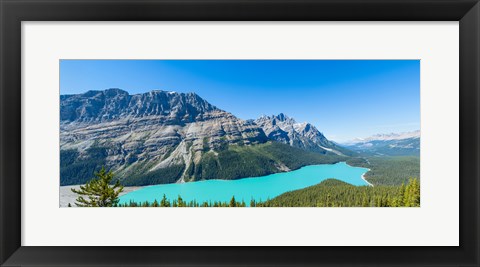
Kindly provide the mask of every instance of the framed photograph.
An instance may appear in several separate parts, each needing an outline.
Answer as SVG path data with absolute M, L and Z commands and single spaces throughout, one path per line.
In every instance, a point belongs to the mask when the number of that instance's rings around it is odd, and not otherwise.
M 126 265 L 179 266 L 232 265 L 473 266 L 479 266 L 479 142 L 479 32 L 480 6 L 478 1 L 289 1 L 91 1 L 1 0 L 1 41 L 0 192 L 1 232 L 0 261 L 2 266 L 53 265 L 77 266 Z

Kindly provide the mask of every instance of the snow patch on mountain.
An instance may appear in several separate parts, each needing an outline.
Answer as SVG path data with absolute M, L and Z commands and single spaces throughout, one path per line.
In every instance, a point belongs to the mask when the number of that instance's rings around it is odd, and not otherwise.
M 372 153 L 378 155 L 389 155 L 393 156 L 398 155 L 419 155 L 420 149 L 420 131 L 418 130 L 416 131 L 399 133 L 381 134 L 374 135 L 366 138 L 357 138 L 351 141 L 343 143 L 341 144 L 348 148 L 354 150 L 361 152 Z
M 420 138 L 420 130 L 415 130 L 417 131 L 407 132 L 397 133 L 381 134 L 377 134 L 369 137 L 363 138 L 356 138 L 350 141 L 346 142 L 345 143 L 345 144 L 349 144 L 364 143 L 371 141 L 383 141 L 396 140 L 400 140 L 412 138 Z

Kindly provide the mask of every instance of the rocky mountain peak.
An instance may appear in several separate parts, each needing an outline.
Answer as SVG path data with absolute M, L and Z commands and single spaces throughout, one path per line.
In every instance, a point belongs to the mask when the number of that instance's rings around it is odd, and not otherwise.
M 128 92 L 124 90 L 117 88 L 110 88 L 105 90 L 104 91 L 105 95 L 110 96 L 124 95 L 128 95 Z M 102 91 L 98 91 L 96 92 L 100 92 Z
M 315 127 L 309 123 L 305 122 L 301 123 L 297 123 L 293 125 L 296 131 L 301 132 L 307 132 L 311 131 Z
M 275 116 L 271 116 L 280 121 L 285 121 L 290 118 L 283 113 L 279 113 L 279 114 Z
M 211 160 L 230 147 L 234 147 L 240 151 L 249 150 L 249 146 L 272 144 L 278 142 L 298 148 L 323 154 L 342 154 L 341 149 L 327 139 L 310 123 L 298 123 L 293 119 L 282 113 L 270 116 L 264 116 L 256 120 L 243 120 L 228 112 L 217 108 L 195 93 L 181 93 L 169 91 L 157 90 L 132 95 L 125 91 L 117 88 L 112 88 L 101 91 L 91 91 L 81 94 L 60 96 L 60 147 L 63 154 L 63 164 L 69 165 L 68 160 L 81 163 L 85 160 L 90 163 L 96 160 L 92 166 L 103 165 L 114 171 L 118 179 L 137 179 L 141 174 L 146 184 L 152 183 L 150 179 L 162 177 L 161 173 L 175 171 L 176 175 L 163 182 L 180 182 L 203 177 L 202 166 L 220 167 L 219 162 Z M 84 175 L 79 179 L 74 167 L 62 174 L 62 184 L 69 184 L 84 181 L 90 177 Z M 286 169 L 279 165 L 281 170 Z
M 194 93 L 181 93 L 158 90 L 151 91 L 146 93 L 130 95 L 128 92 L 117 88 L 113 88 L 100 91 L 89 91 L 83 94 L 69 95 L 62 95 L 60 105 L 61 121 L 65 123 L 74 122 L 104 122 L 127 117 L 136 118 L 150 116 L 156 116 L 163 117 L 163 120 L 177 122 L 191 122 L 197 119 L 202 119 L 202 115 L 218 109 Z
M 263 115 L 256 120 L 257 121 L 271 122 L 271 123 L 275 125 L 279 123 L 281 124 L 283 123 L 290 124 L 292 125 L 296 123 L 296 121 L 283 113 L 279 113 L 278 115 L 270 115 L 272 116 Z
M 298 123 L 292 118 L 282 113 L 271 116 L 262 116 L 254 122 L 261 127 L 269 139 L 307 150 L 321 153 L 327 151 L 341 154 L 341 148 L 332 142 L 329 141 L 316 127 L 311 124 L 306 122 L 302 123 Z

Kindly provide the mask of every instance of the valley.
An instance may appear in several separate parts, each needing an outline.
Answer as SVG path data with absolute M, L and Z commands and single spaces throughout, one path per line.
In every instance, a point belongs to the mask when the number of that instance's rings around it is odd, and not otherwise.
M 266 175 L 296 169 L 307 165 L 340 162 L 353 153 L 330 141 L 310 123 L 301 124 L 283 114 L 269 117 L 265 116 L 257 120 L 243 120 L 212 105 L 194 93 L 178 93 L 162 91 L 152 91 L 144 94 L 130 95 L 121 89 L 109 89 L 104 91 L 90 91 L 80 95 L 61 95 L 60 151 L 61 163 L 61 185 L 83 184 L 91 178 L 92 173 L 105 165 L 125 186 L 137 186 L 216 179 L 223 179 L 227 180 Z
M 163 195 L 167 199 L 176 199 L 179 195 L 186 203 L 195 201 L 201 203 L 228 202 L 234 197 L 238 201 L 245 202 L 248 207 L 251 201 L 258 202 L 266 201 L 286 192 L 303 188 L 317 184 L 329 178 L 333 177 L 357 186 L 365 186 L 369 185 L 365 181 L 361 179 L 361 175 L 368 171 L 365 168 L 349 166 L 344 162 L 333 164 L 309 165 L 293 171 L 271 174 L 258 177 L 253 177 L 229 181 L 221 180 L 212 180 L 183 183 L 147 186 L 120 197 L 120 205 L 132 202 L 143 203 L 147 201 L 152 202 L 156 200 L 160 201 Z
M 108 89 L 103 91 L 91 91 L 81 94 L 61 96 L 60 149 L 60 182 L 64 198 L 61 206 L 75 198 L 75 194 L 67 192 L 70 187 L 88 183 L 101 168 L 105 167 L 126 190 L 120 197 L 119 206 L 161 206 L 159 201 L 163 199 L 163 205 L 184 206 L 267 206 L 404 206 L 402 187 L 420 177 L 419 160 L 420 132 L 398 134 L 378 135 L 341 144 L 328 140 L 313 124 L 306 122 L 300 123 L 283 113 L 246 120 L 240 118 L 211 104 L 194 93 L 180 93 L 157 90 L 141 94 L 132 95 L 120 89 Z M 325 199 L 328 194 L 336 200 Z

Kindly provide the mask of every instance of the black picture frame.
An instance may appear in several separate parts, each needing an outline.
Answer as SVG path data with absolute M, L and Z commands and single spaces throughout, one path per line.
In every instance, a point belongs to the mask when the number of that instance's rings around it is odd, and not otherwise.
M 4 266 L 148 266 L 288 266 L 292 265 L 305 266 L 313 265 L 338 266 L 479 266 L 479 194 L 479 126 L 480 104 L 479 100 L 480 54 L 480 4 L 476 0 L 272 0 L 56 0 L 0 0 L 1 31 L 0 68 L 1 78 L 0 103 L 0 263 Z M 456 247 L 141 247 L 27 247 L 21 245 L 21 135 L 21 21 L 146 21 L 150 20 L 189 21 L 388 21 L 459 21 L 460 31 L 460 216 L 460 246 Z

